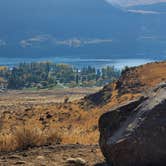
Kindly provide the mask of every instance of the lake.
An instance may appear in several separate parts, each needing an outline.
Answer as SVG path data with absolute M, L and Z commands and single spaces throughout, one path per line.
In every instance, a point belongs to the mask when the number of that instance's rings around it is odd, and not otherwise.
M 154 60 L 148 59 L 90 59 L 92 58 L 87 59 L 71 57 L 70 58 L 56 57 L 52 57 L 48 58 L 0 58 L 0 65 L 3 66 L 7 66 L 12 67 L 17 65 L 20 63 L 24 62 L 28 63 L 33 62 L 39 62 L 48 61 L 58 63 L 63 63 L 70 64 L 78 68 L 86 67 L 88 66 L 92 66 L 97 68 L 101 68 L 107 66 L 116 66 L 114 67 L 118 69 L 122 69 L 126 66 L 127 66 L 131 67 L 140 65 L 145 64 L 151 62 L 155 61 Z

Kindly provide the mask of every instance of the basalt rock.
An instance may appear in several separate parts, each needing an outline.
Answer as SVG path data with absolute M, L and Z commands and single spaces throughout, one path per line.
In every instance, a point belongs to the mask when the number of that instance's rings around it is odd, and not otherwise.
M 100 141 L 99 141 L 102 152 L 106 159 L 109 164 L 115 166 L 166 166 L 166 84 L 162 83 L 149 93 L 147 97 L 143 97 L 120 106 L 102 115 L 99 121 L 100 137 Z

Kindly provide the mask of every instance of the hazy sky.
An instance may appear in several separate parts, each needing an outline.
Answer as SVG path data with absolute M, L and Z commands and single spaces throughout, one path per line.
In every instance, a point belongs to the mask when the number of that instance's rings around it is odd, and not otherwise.
M 166 2 L 166 0 L 105 0 L 111 3 L 123 6 L 130 6 L 134 5 L 147 4 L 158 3 L 162 2 Z

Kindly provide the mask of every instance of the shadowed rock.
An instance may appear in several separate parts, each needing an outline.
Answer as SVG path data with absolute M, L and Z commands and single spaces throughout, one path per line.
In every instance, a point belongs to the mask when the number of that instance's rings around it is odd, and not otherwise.
M 160 84 L 152 91 L 148 95 L 148 97 L 135 100 L 125 104 L 102 115 L 99 121 L 100 135 L 100 141 L 99 141 L 102 152 L 108 162 L 114 166 L 166 166 L 166 84 Z

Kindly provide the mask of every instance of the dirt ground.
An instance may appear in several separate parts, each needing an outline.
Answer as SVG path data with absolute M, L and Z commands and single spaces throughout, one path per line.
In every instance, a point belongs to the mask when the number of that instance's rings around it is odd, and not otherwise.
M 89 166 L 107 166 L 103 163 L 104 159 L 101 153 L 98 145 L 50 145 L 52 146 L 47 146 L 35 148 L 20 152 L 15 152 L 0 154 L 0 165 L 3 166 L 23 165 L 28 166 L 72 166 L 72 164 L 68 164 L 67 161 L 70 158 L 80 158 L 86 161 L 86 165 Z
M 67 164 L 67 159 L 72 158 L 80 158 L 86 161 L 86 166 L 95 166 L 104 165 L 102 163 L 104 159 L 101 153 L 98 145 L 78 145 L 53 145 L 33 148 L 25 151 L 5 153 L 0 153 L 0 166 L 10 166 L 17 165 L 36 166 L 72 166 L 71 164 Z M 16 91 L 9 91 L 5 93 L 0 93 L 0 113 L 6 112 L 6 111 L 11 113 L 26 109 L 27 108 L 41 105 L 45 106 L 50 105 L 56 103 L 60 103 L 64 102 L 65 97 L 69 97 L 69 101 L 77 100 L 91 93 L 93 93 L 99 90 L 99 88 L 75 88 L 73 89 L 65 89 L 51 90 L 29 91 L 20 90 Z
M 0 93 L 0 113 L 4 112 L 5 111 L 10 111 L 14 110 L 15 111 L 19 110 L 23 110 L 26 108 L 32 107 L 32 106 L 49 104 L 54 103 L 63 103 L 65 98 L 68 97 L 70 102 L 71 101 L 78 100 L 89 94 L 97 92 L 100 88 L 65 88 L 67 89 L 48 90 L 29 91 L 25 90 L 10 90 L 6 92 L 2 93 Z

